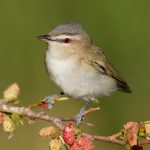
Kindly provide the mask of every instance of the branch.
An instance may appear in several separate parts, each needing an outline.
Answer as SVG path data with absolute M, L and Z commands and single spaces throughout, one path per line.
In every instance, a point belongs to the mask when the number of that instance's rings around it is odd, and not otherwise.
M 64 128 L 64 126 L 62 122 L 59 118 L 55 117 L 51 117 L 48 115 L 43 114 L 43 112 L 35 112 L 28 108 L 24 107 L 17 107 L 5 104 L 4 105 L 1 101 L 0 106 L 0 112 L 15 113 L 19 114 L 20 116 L 24 116 L 25 118 L 25 116 L 31 119 L 36 119 L 43 120 L 47 121 L 51 123 L 61 130 L 65 129 Z
M 93 135 L 86 133 L 81 132 L 79 129 L 75 129 L 72 124 L 70 124 L 66 125 L 66 122 L 76 122 L 75 116 L 71 117 L 62 117 L 50 116 L 46 114 L 43 113 L 45 112 L 36 112 L 31 109 L 37 106 L 43 108 L 47 109 L 51 107 L 52 107 L 52 103 L 51 103 L 47 100 L 42 101 L 33 105 L 30 105 L 30 107 L 19 107 L 12 105 L 17 103 L 18 101 L 18 97 L 20 90 L 18 84 L 14 83 L 6 89 L 3 93 L 3 99 L 0 99 L 0 125 L 3 125 L 4 131 L 11 133 L 14 131 L 16 125 L 19 124 L 23 124 L 21 117 L 23 118 L 24 117 L 29 118 L 32 120 L 37 120 L 37 119 L 49 122 L 52 124 L 61 131 L 63 131 L 63 139 L 61 135 L 61 132 L 59 132 L 59 136 L 56 136 L 55 131 L 54 127 L 48 127 L 44 128 L 40 131 L 40 135 L 43 136 L 48 136 L 52 135 L 52 131 L 54 135 L 55 134 L 54 138 L 51 139 L 50 144 L 50 149 L 61 149 L 60 143 L 64 144 L 66 148 L 64 149 L 68 149 L 66 143 L 72 149 L 81 149 L 84 147 L 87 149 L 92 150 L 93 146 L 92 141 L 100 141 L 115 144 L 126 147 L 127 149 L 138 150 L 144 149 L 142 147 L 142 145 L 146 144 L 150 144 L 150 121 L 142 122 L 128 122 L 126 123 L 121 131 L 111 136 L 105 136 Z M 84 117 L 87 117 L 89 114 L 99 110 L 100 108 L 98 107 L 96 108 L 91 108 L 87 110 L 84 114 Z M 66 97 L 56 97 L 56 100 L 59 101 L 66 99 Z M 88 126 L 92 126 L 92 124 L 91 123 L 83 122 L 82 120 L 82 124 L 87 124 Z M 52 146 L 56 146 L 57 144 L 57 148 Z M 140 139 L 143 138 L 142 140 Z
M 60 118 L 52 116 L 47 115 L 42 112 L 36 112 L 28 108 L 24 107 L 18 107 L 6 104 L 2 101 L 0 101 L 0 112 L 9 113 L 16 113 L 23 117 L 27 117 L 34 120 L 37 119 L 47 121 L 51 123 L 59 129 L 62 130 L 64 130 L 65 124 L 62 122 L 69 121 L 75 121 L 75 118 L 73 117 L 64 117 Z M 107 136 L 91 135 L 86 133 L 82 133 L 82 135 L 92 139 L 92 140 L 105 142 L 110 143 L 116 144 L 122 146 L 123 146 L 127 143 L 125 141 L 118 139 L 122 134 L 122 132 L 118 132 L 117 134 L 111 136 Z M 138 142 L 139 145 L 149 144 L 150 142 L 150 140 L 146 139 L 145 139 Z
M 5 104 L 1 102 L 0 103 L 0 112 L 15 113 L 19 114 L 21 116 L 25 116 L 31 119 L 36 119 L 43 120 L 47 121 L 51 123 L 58 128 L 58 129 L 63 130 L 65 126 L 63 123 L 63 121 L 75 121 L 75 118 L 73 117 L 66 117 L 62 118 L 54 117 L 54 116 L 52 117 L 48 115 L 46 115 L 42 112 L 38 113 L 40 112 L 35 112 L 32 110 L 28 108 L 24 107 L 17 107 Z M 86 133 L 83 133 L 83 135 L 88 137 L 94 140 L 99 141 L 106 141 L 104 142 L 112 143 L 120 145 L 124 145 L 123 143 L 118 140 L 115 139 L 111 137 L 107 137 L 95 135 L 91 135 Z

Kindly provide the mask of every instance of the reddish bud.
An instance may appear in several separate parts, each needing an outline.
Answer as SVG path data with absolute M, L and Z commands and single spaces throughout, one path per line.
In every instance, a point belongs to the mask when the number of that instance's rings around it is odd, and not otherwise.
M 43 109 L 48 109 L 48 103 L 40 103 L 38 106 Z
M 63 133 L 63 138 L 65 142 L 69 145 L 72 145 L 75 140 L 75 132 L 72 124 L 71 123 L 69 124 L 64 128 Z
M 86 137 L 82 136 L 78 141 L 78 143 L 80 146 L 82 150 L 93 150 L 93 145 L 91 139 L 90 139 Z
M 132 150 L 143 150 L 143 147 L 138 145 L 134 145 L 132 148 Z
M 70 150 L 80 150 L 80 147 L 76 141 L 72 144 L 74 145 L 71 145 Z
M 4 120 L 3 115 L 4 114 L 0 112 L 0 125 L 2 125 Z

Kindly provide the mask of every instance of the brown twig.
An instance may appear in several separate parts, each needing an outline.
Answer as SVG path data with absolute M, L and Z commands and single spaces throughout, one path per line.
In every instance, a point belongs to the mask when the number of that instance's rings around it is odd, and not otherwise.
M 124 141 L 112 138 L 111 136 L 107 136 L 109 137 L 105 136 L 93 135 L 88 135 L 90 134 L 83 133 L 83 135 L 93 139 L 93 140 L 97 141 L 101 141 L 109 143 L 116 144 L 122 146 L 126 145 L 125 144 Z
M 122 137 L 122 132 L 121 131 L 117 133 L 116 133 L 109 137 L 112 139 L 115 139 L 120 137 L 121 135 Z
M 139 141 L 138 144 L 141 145 L 150 144 L 150 139 L 146 139 Z
M 101 109 L 99 108 L 101 107 L 96 107 L 98 108 L 90 108 L 86 111 L 84 113 L 84 117 L 93 112 L 95 112 Z
M 63 122 L 64 121 L 75 121 L 74 117 L 66 117 L 60 118 L 52 116 L 46 115 L 44 113 L 36 112 L 28 108 L 24 107 L 18 107 L 6 104 L 1 101 L 0 102 L 0 112 L 15 113 L 19 114 L 21 116 L 25 116 L 32 119 L 37 119 L 47 121 L 51 123 L 61 130 L 63 130 L 65 126 Z M 125 143 L 123 140 L 117 139 L 123 134 L 120 132 L 117 133 L 111 136 L 107 136 L 91 135 L 86 133 L 82 133 L 83 135 L 88 137 L 96 141 L 101 141 L 116 144 L 124 147 Z M 150 142 L 150 140 L 146 139 L 138 142 L 139 145 L 149 144 Z
M 62 130 L 63 130 L 64 126 L 62 121 L 58 118 L 54 117 L 50 117 L 49 115 L 45 115 L 45 114 L 39 112 L 35 112 L 28 108 L 24 107 L 17 107 L 5 104 L 1 104 L 3 105 L 0 105 L 0 110 L 1 112 L 16 113 L 22 116 L 25 116 L 32 119 L 38 119 L 47 121 L 51 123 L 57 127 L 58 128 Z

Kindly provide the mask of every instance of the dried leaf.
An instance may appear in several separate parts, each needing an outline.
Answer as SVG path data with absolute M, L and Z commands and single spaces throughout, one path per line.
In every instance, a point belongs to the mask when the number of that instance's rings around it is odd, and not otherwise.
M 46 128 L 42 128 L 39 133 L 40 136 L 46 137 L 51 135 L 55 133 L 56 131 L 57 130 L 53 127 L 44 127 Z
M 139 123 L 135 122 L 128 122 L 125 126 L 124 124 L 125 133 L 127 142 L 131 147 L 135 145 L 137 145 L 137 137 L 140 125 Z
M 62 145 L 62 141 L 61 143 L 60 139 L 52 139 L 49 144 L 49 149 L 52 150 L 61 150 Z
M 3 128 L 5 132 L 6 132 L 12 133 L 13 132 L 15 128 L 14 124 L 11 119 L 8 115 L 4 115 Z
M 146 134 L 150 136 L 150 123 L 146 124 L 145 125 Z
M 8 102 L 12 102 L 16 100 L 17 100 L 18 94 L 19 96 L 20 89 L 17 83 L 14 83 L 11 85 L 4 91 L 3 96 L 5 101 Z

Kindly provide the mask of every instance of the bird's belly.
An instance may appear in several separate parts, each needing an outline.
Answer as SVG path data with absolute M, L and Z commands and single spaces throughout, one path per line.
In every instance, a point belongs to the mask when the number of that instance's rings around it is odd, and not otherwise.
M 77 66 L 75 62 L 71 59 L 65 60 L 60 60 L 52 59 L 47 61 L 47 65 L 49 73 L 52 75 L 52 78 L 56 83 L 59 87 L 60 86 L 65 93 L 73 97 L 74 98 L 83 98 L 97 96 L 101 96 L 108 95 L 112 92 L 116 90 L 116 85 L 113 79 L 103 74 L 89 70 L 80 66 Z

